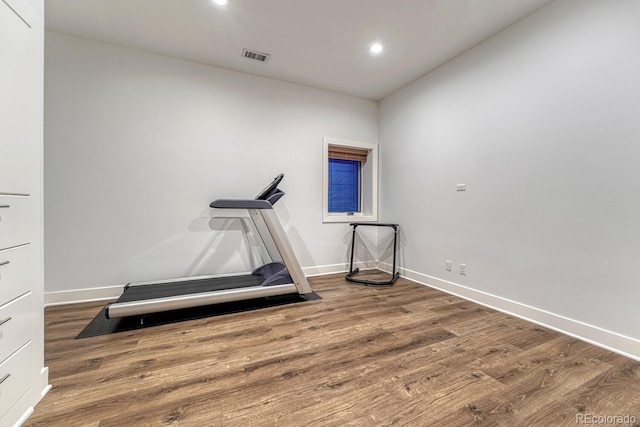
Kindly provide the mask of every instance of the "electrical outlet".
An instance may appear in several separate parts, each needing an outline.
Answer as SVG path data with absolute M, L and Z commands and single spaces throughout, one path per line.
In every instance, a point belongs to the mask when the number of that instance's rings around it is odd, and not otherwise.
M 457 184 L 457 191 L 466 191 L 466 184 Z
M 461 264 L 463 263 L 459 264 L 459 274 L 462 275 L 466 275 L 466 264 Z
M 446 270 L 448 271 L 452 271 L 452 261 L 448 260 L 446 260 Z

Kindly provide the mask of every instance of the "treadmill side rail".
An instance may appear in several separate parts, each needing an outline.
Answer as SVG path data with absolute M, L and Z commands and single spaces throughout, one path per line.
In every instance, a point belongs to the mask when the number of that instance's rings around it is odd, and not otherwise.
M 264 287 L 251 287 L 181 295 L 177 296 L 108 304 L 105 308 L 105 314 L 108 319 L 115 318 L 147 314 L 164 311 L 195 307 L 214 304 L 246 300 L 248 299 L 290 294 L 299 292 L 294 284 L 284 284 Z

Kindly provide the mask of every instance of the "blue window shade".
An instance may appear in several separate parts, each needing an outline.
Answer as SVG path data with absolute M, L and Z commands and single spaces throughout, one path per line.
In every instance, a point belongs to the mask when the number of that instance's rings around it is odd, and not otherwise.
M 360 191 L 360 161 L 329 158 L 329 167 L 328 212 L 359 212 Z

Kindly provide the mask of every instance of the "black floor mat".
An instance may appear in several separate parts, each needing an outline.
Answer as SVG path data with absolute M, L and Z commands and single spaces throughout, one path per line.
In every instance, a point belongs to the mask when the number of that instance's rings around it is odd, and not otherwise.
M 104 307 L 93 320 L 77 335 L 76 339 L 85 338 L 138 329 L 184 321 L 264 308 L 307 301 L 322 299 L 317 293 L 314 292 L 302 295 L 294 294 L 255 299 L 204 306 L 185 309 L 167 311 L 139 316 L 133 316 L 124 318 L 106 319 Z

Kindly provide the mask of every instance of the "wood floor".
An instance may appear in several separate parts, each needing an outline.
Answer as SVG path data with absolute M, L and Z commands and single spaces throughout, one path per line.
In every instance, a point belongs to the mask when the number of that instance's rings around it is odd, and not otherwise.
M 46 360 L 53 388 L 38 405 L 25 426 L 385 426 L 573 426 L 597 422 L 601 425 L 640 425 L 640 363 L 546 329 L 482 307 L 401 278 L 392 288 L 374 288 L 345 283 L 342 274 L 312 278 L 310 283 L 323 300 L 264 309 L 79 340 L 73 339 L 104 305 L 94 303 L 46 308 Z

